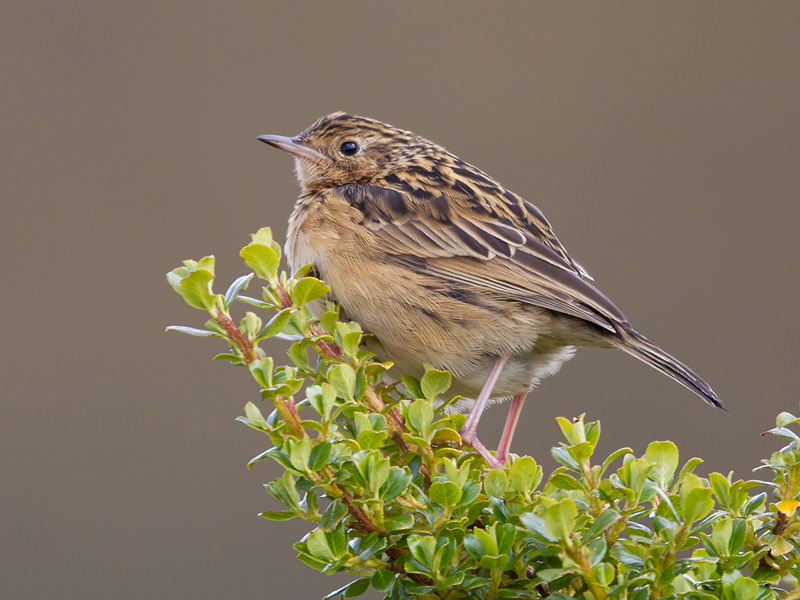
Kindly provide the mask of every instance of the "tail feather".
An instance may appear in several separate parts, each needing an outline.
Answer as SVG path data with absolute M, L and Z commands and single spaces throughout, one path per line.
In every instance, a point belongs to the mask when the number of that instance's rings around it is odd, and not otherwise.
M 617 326 L 617 336 L 609 336 L 612 344 L 678 382 L 697 394 L 709 404 L 727 412 L 726 407 L 709 385 L 689 367 L 654 344 L 634 330 Z

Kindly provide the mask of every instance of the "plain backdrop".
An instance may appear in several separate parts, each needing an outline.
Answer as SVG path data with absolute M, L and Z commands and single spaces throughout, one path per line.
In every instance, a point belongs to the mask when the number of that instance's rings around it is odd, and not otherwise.
M 268 440 L 233 420 L 258 391 L 246 373 L 210 358 L 225 349 L 220 342 L 163 333 L 166 324 L 200 325 L 204 319 L 169 289 L 163 274 L 186 259 L 216 254 L 221 288 L 246 271 L 237 253 L 259 227 L 269 225 L 281 241 L 297 190 L 288 157 L 255 141 L 261 133 L 295 134 L 323 114 L 340 110 L 371 116 L 425 135 L 483 169 L 542 209 L 569 250 L 643 333 L 691 365 L 710 382 L 730 408 L 730 416 L 710 408 L 677 384 L 618 351 L 583 350 L 527 402 L 513 450 L 531 454 L 551 470 L 550 448 L 561 439 L 553 417 L 586 414 L 602 421 L 601 455 L 627 444 L 640 454 L 652 439 L 677 441 L 683 458 L 704 457 L 703 473 L 715 470 L 743 477 L 781 443 L 762 434 L 781 410 L 797 411 L 800 218 L 800 6 L 797 2 L 415 3 L 329 2 L 6 2 L 0 20 L 2 179 L 0 307 L 0 595 L 4 598 L 122 599 L 163 598 L 318 598 L 351 578 L 322 576 L 296 561 L 291 546 L 308 528 L 258 519 L 259 511 L 277 507 L 262 487 L 279 471 L 268 463 L 247 471 L 246 461 L 267 447 Z M 480 434 L 495 445 L 505 412 L 490 408 Z M 284 344 L 269 346 L 282 361 Z

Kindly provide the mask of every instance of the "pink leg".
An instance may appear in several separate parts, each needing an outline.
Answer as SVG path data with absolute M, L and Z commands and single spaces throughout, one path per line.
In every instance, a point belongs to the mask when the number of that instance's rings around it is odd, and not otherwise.
M 509 357 L 509 354 L 499 355 L 491 370 L 474 406 L 472 408 L 465 424 L 461 431 L 461 436 L 463 441 L 474 448 L 489 464 L 493 468 L 502 468 L 502 464 L 497 461 L 477 438 L 477 427 L 488 400 L 501 372 Z
M 496 455 L 496 460 L 503 465 L 505 465 L 513 436 L 527 393 L 527 392 L 514 396 L 509 411 Z

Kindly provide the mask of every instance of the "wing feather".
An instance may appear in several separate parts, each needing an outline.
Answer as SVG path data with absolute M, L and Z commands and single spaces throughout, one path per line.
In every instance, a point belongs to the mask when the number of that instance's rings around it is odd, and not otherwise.
M 405 187 L 403 191 L 391 188 L 366 184 L 350 184 L 341 188 L 343 197 L 363 214 L 362 224 L 369 230 L 386 253 L 386 259 L 416 271 L 457 283 L 491 291 L 515 300 L 584 319 L 612 332 L 615 324 L 627 324 L 627 319 L 611 301 L 586 280 L 587 274 L 558 243 L 538 209 L 510 218 L 489 213 L 477 207 L 485 205 L 487 201 L 452 206 L 437 198 L 434 211 Z M 520 204 L 515 205 L 516 213 L 530 204 L 519 198 Z M 535 226 L 538 221 L 546 224 L 544 231 Z

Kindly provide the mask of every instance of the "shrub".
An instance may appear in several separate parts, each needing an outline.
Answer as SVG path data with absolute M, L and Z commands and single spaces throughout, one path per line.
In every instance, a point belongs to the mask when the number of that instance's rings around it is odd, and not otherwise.
M 340 321 L 336 306 L 325 300 L 329 289 L 306 268 L 290 277 L 279 270 L 280 250 L 268 229 L 261 229 L 240 253 L 253 273 L 236 279 L 223 295 L 213 292 L 214 257 L 187 262 L 167 275 L 169 282 L 190 306 L 210 313 L 204 328 L 169 327 L 191 335 L 223 338 L 230 349 L 216 357 L 248 370 L 273 408 L 266 416 L 256 403 L 248 402 L 239 420 L 270 439 L 270 447 L 250 461 L 250 465 L 271 458 L 283 467 L 283 474 L 265 487 L 286 509 L 261 515 L 271 520 L 303 519 L 314 528 L 294 546 L 300 560 L 323 573 L 346 571 L 358 578 L 326 598 L 359 596 L 371 587 L 392 599 L 424 598 L 609 598 L 639 600 L 662 598 L 749 600 L 800 597 L 796 587 L 800 571 L 797 506 L 800 493 L 800 438 L 787 426 L 800 422 L 793 414 L 780 413 L 772 433 L 790 442 L 762 463 L 766 480 L 743 481 L 714 472 L 706 479 L 693 473 L 702 460 L 693 458 L 680 466 L 678 449 L 672 442 L 652 442 L 640 458 L 624 447 L 601 461 L 594 456 L 601 424 L 578 419 L 557 419 L 565 440 L 551 453 L 560 466 L 546 477 L 534 458 L 512 456 L 508 468 L 488 470 L 481 456 L 461 444 L 459 433 L 465 416 L 446 411 L 450 374 L 430 367 L 420 380 L 403 376 L 401 384 L 387 383 L 384 375 L 392 367 L 361 347 L 365 334 L 357 323 Z M 289 366 L 278 366 L 258 345 L 271 336 L 290 339 Z M 259 298 L 242 296 L 254 276 L 265 282 Z M 230 311 L 237 300 L 252 307 L 237 324 Z M 317 319 L 308 308 L 310 302 L 322 308 Z

